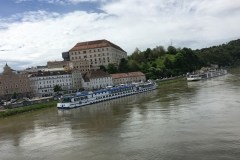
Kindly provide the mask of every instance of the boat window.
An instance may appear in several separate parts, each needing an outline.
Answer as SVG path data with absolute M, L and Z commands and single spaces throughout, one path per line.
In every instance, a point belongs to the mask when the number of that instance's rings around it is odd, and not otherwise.
M 71 102 L 71 98 L 73 97 L 65 97 L 61 99 L 62 104 L 63 103 L 66 103 Z

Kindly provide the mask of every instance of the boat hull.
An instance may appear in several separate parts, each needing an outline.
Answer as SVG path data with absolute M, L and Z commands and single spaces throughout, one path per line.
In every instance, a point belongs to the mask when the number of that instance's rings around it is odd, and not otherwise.
M 119 98 L 127 96 L 130 96 L 135 94 L 139 94 L 139 93 L 151 91 L 156 89 L 157 87 L 157 86 L 154 82 L 151 86 L 150 84 L 149 87 L 143 87 L 135 86 L 133 87 L 132 85 L 132 88 L 126 89 L 124 91 L 118 92 L 110 92 L 104 91 L 101 93 L 100 93 L 98 97 L 90 98 L 83 100 L 71 102 L 69 102 L 63 103 L 65 102 L 59 103 L 57 104 L 57 108 L 60 109 L 69 109 L 81 107 L 83 106 L 101 102 L 106 101 L 113 99 Z M 93 97 L 93 93 L 90 95 L 87 96 L 92 97 Z

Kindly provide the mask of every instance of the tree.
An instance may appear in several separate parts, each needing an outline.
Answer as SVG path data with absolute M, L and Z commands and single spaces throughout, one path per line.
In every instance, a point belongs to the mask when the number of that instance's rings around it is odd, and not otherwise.
M 129 71 L 135 72 L 133 71 L 139 71 L 140 70 L 139 63 L 138 65 L 137 61 L 133 60 L 128 60 L 128 63 Z
M 165 57 L 163 63 L 166 68 L 171 69 L 173 68 L 173 65 L 171 60 L 167 57 Z
M 170 45 L 167 49 L 169 54 L 176 55 L 177 53 L 177 51 L 175 47 L 171 46 Z
M 54 88 L 54 92 L 58 92 L 63 90 L 62 89 L 60 85 L 55 85 Z
M 128 64 L 128 60 L 127 60 L 124 58 L 122 58 L 119 65 L 118 69 L 120 73 L 124 73 L 128 72 L 129 69 Z
M 117 73 L 117 68 L 114 64 L 110 63 L 110 65 L 109 63 L 107 67 L 107 71 L 110 75 L 111 74 Z

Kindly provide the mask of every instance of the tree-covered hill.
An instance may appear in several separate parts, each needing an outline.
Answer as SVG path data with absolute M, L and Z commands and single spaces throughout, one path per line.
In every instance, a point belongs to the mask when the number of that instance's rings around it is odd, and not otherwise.
M 240 38 L 239 40 L 235 40 L 228 43 L 217 46 L 195 50 L 188 48 L 176 48 L 170 45 L 166 50 L 163 46 L 158 46 L 152 49 L 149 48 L 144 51 L 141 51 L 137 49 L 129 56 L 127 60 L 122 59 L 120 64 L 118 68 L 111 64 L 107 67 L 107 71 L 110 73 L 122 72 L 141 71 L 145 73 L 148 79 L 157 79 L 165 77 L 175 76 L 185 74 L 201 68 L 201 67 L 208 66 L 212 64 L 216 64 L 220 67 L 229 66 L 233 65 L 240 61 Z
M 220 66 L 231 66 L 238 62 L 240 59 L 240 39 L 236 40 L 235 40 L 228 42 L 230 43 L 220 45 L 218 46 L 213 46 L 208 48 L 204 48 L 199 50 L 196 50 L 195 52 L 205 65 L 213 64 L 217 64 Z

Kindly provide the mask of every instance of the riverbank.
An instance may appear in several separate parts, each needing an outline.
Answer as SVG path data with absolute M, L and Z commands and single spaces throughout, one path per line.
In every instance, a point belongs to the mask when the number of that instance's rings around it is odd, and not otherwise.
M 19 114 L 32 111 L 41 109 L 45 108 L 56 107 L 57 103 L 57 101 L 51 101 L 44 103 L 40 104 L 36 104 L 20 107 L 12 109 L 10 109 L 2 110 L 0 113 L 0 118 L 2 118 L 10 116 Z
M 184 76 L 179 76 L 167 78 L 154 80 L 156 81 L 155 82 L 159 85 L 159 84 L 174 83 L 182 80 L 186 80 L 185 74 Z

